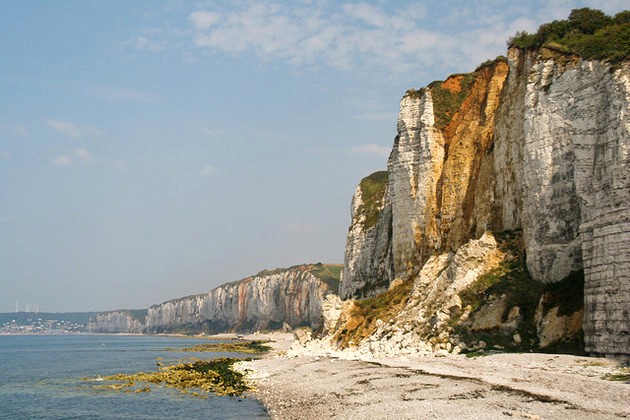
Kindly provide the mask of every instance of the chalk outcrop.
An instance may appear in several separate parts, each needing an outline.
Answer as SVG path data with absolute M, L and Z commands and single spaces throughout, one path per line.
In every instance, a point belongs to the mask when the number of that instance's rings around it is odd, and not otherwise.
M 214 289 L 207 293 L 172 300 L 149 308 L 144 331 L 150 333 L 173 332 L 203 332 L 212 333 L 228 331 L 253 331 L 289 327 L 310 326 L 315 329 L 322 328 L 322 303 L 327 295 L 336 291 L 338 285 L 332 273 L 321 275 L 328 271 L 328 266 L 319 264 L 298 266 L 287 269 L 269 270 L 236 282 L 225 284 Z
M 98 313 L 88 324 L 88 331 L 103 333 L 215 333 L 232 331 L 243 332 L 266 330 L 288 329 L 305 326 L 318 330 L 324 327 L 322 313 L 323 302 L 329 296 L 338 292 L 341 265 L 309 264 L 284 269 L 266 270 L 242 280 L 222 285 L 207 293 L 179 298 L 151 306 L 148 310 L 134 311 L 123 310 Z
M 86 326 L 87 331 L 91 333 L 143 333 L 147 310 L 117 310 L 97 313 L 94 317 L 90 318 Z
M 483 238 L 486 232 L 522 231 L 527 271 L 537 284 L 555 284 L 576 273 L 584 273 L 584 335 L 586 351 L 593 354 L 628 355 L 630 350 L 630 64 L 626 62 L 614 67 L 604 62 L 582 60 L 577 56 L 548 49 L 530 50 L 510 48 L 507 58 L 483 65 L 472 74 L 452 76 L 418 91 L 408 91 L 401 101 L 398 132 L 388 164 L 388 184 L 376 225 L 363 231 L 356 222 L 356 204 L 346 255 L 347 265 L 341 288 L 343 297 L 360 298 L 378 293 L 395 279 L 415 282 L 414 289 L 434 290 L 441 283 L 439 274 L 428 280 L 422 273 L 444 255 L 455 255 L 469 242 Z M 564 320 L 574 332 L 576 316 L 570 316 Z M 380 266 L 392 267 L 386 275 L 373 269 Z M 377 250 L 378 244 L 390 246 L 390 254 Z M 559 334 L 548 332 L 544 341 Z M 375 292 L 369 295 L 370 284 Z
M 352 200 L 352 221 L 347 238 L 342 282 L 340 292 L 341 298 L 360 297 L 370 297 L 387 290 L 393 278 L 393 273 L 391 239 L 391 203 L 387 192 L 388 182 L 387 172 L 376 172 L 362 180 L 356 190 Z

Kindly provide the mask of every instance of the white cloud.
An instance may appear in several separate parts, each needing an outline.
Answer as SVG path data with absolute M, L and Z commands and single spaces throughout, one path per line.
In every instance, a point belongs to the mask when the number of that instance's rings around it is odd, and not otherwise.
M 389 18 L 386 14 L 376 7 L 365 3 L 360 3 L 356 4 L 345 4 L 342 6 L 342 10 L 351 17 L 363 21 L 368 24 L 377 27 L 384 27 L 388 26 Z
M 71 157 L 67 155 L 61 155 L 51 160 L 54 165 L 63 166 L 72 165 L 73 161 Z
M 18 125 L 11 129 L 12 128 L 5 124 L 0 124 L 0 132 L 4 132 L 11 133 L 15 134 L 21 137 L 26 137 L 30 134 L 27 128 L 22 125 Z
M 206 177 L 213 175 L 216 173 L 216 168 L 212 165 L 204 165 L 199 172 L 199 175 Z
M 23 126 L 22 125 L 18 125 L 15 129 L 14 132 L 18 135 L 22 137 L 26 137 L 29 135 L 29 131 Z
M 138 36 L 136 38 L 126 42 L 126 44 L 130 44 L 134 46 L 137 50 L 144 51 L 155 52 L 159 52 L 167 50 L 167 44 L 163 42 L 159 42 L 154 40 L 155 39 L 150 39 L 145 36 Z
M 85 166 L 98 165 L 111 167 L 120 170 L 124 170 L 124 163 L 120 160 L 112 160 L 95 158 L 93 154 L 84 148 L 78 148 L 67 154 L 61 155 L 53 159 L 52 158 L 52 163 L 58 166 L 81 165 Z
M 373 144 L 368 144 L 350 148 L 350 151 L 354 153 L 369 155 L 374 155 L 386 157 L 390 157 L 389 156 L 391 152 L 391 147 L 387 147 L 379 145 Z
M 199 30 L 207 30 L 218 21 L 221 17 L 219 13 L 215 13 L 203 11 L 197 11 L 189 14 L 189 19 L 192 23 L 195 28 Z
M 54 130 L 63 134 L 70 137 L 80 137 L 80 131 L 78 127 L 74 124 L 68 122 L 56 120 L 48 120 L 47 122 L 50 127 Z
M 88 165 L 93 163 L 93 156 L 90 152 L 83 148 L 79 148 L 74 151 L 75 156 L 76 156 L 81 163 Z
M 395 8 L 391 12 L 377 6 L 363 2 L 330 7 L 323 3 L 293 3 L 282 5 L 253 2 L 245 2 L 220 12 L 201 10 L 191 13 L 188 18 L 193 30 L 193 41 L 196 46 L 213 51 L 221 51 L 229 54 L 254 53 L 264 60 L 285 60 L 295 65 L 326 65 L 345 70 L 374 66 L 398 72 L 429 65 L 419 57 L 431 57 L 431 61 L 442 62 L 443 50 L 450 49 L 460 40 L 442 32 L 425 29 L 421 24 L 427 13 L 427 8 L 422 5 Z
M 85 125 L 79 125 L 69 122 L 61 120 L 54 120 L 50 119 L 46 122 L 53 130 L 62 134 L 66 136 L 76 138 L 88 136 L 102 135 L 103 131 L 97 128 Z
M 178 50 L 184 60 L 195 60 L 209 52 L 231 55 L 253 55 L 264 61 L 283 61 L 294 66 L 309 67 L 315 70 L 330 67 L 373 77 L 425 77 L 429 75 L 446 77 L 451 72 L 469 71 L 485 60 L 505 53 L 505 41 L 518 30 L 535 30 L 541 23 L 556 18 L 566 18 L 571 9 L 581 4 L 574 0 L 533 0 L 526 4 L 504 0 L 472 0 L 456 5 L 451 2 L 419 2 L 410 0 L 402 2 L 368 1 L 359 2 L 303 1 L 275 3 L 261 0 L 243 0 L 234 2 L 198 2 L 186 17 L 185 27 L 164 26 L 147 28 L 132 43 L 138 50 Z M 622 9 L 624 0 L 590 0 L 585 5 L 601 5 L 606 1 L 615 6 L 607 9 Z

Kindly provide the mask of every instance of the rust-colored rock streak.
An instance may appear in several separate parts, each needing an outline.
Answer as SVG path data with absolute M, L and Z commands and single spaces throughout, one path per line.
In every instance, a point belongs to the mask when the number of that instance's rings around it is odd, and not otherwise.
M 436 219 L 441 215 L 439 230 L 441 250 L 455 251 L 470 239 L 480 237 L 492 224 L 490 206 L 493 188 L 493 163 L 494 121 L 500 97 L 508 72 L 508 65 L 504 62 L 498 62 L 492 66 L 485 66 L 478 70 L 470 93 L 443 132 L 446 152 L 439 187 L 440 201 Z

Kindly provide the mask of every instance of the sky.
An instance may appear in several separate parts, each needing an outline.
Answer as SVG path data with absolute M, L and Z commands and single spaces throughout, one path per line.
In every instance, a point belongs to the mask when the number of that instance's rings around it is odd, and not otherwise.
M 518 1 L 505 0 L 379 1 L 273 1 L 5 0 L 0 1 L 0 313 L 37 307 L 42 312 L 96 311 L 146 307 L 177 297 L 206 292 L 223 283 L 243 278 L 265 269 L 317 262 L 342 263 L 352 195 L 361 178 L 384 168 L 395 137 L 399 100 L 408 88 L 419 88 L 454 73 L 473 71 L 481 62 L 506 53 L 506 40 L 520 30 L 534 31 L 542 23 L 567 17 L 572 8 L 591 7 L 613 14 L 624 9 L 628 1 Z

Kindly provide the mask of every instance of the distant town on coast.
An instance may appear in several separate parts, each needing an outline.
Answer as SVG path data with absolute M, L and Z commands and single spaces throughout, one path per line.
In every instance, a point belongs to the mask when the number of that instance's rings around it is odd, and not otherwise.
M 14 312 L 10 313 L 0 313 L 0 335 L 27 334 L 59 334 L 82 333 L 87 332 L 86 325 L 90 318 L 96 314 L 92 312 L 68 313 L 48 313 L 26 312 Z

